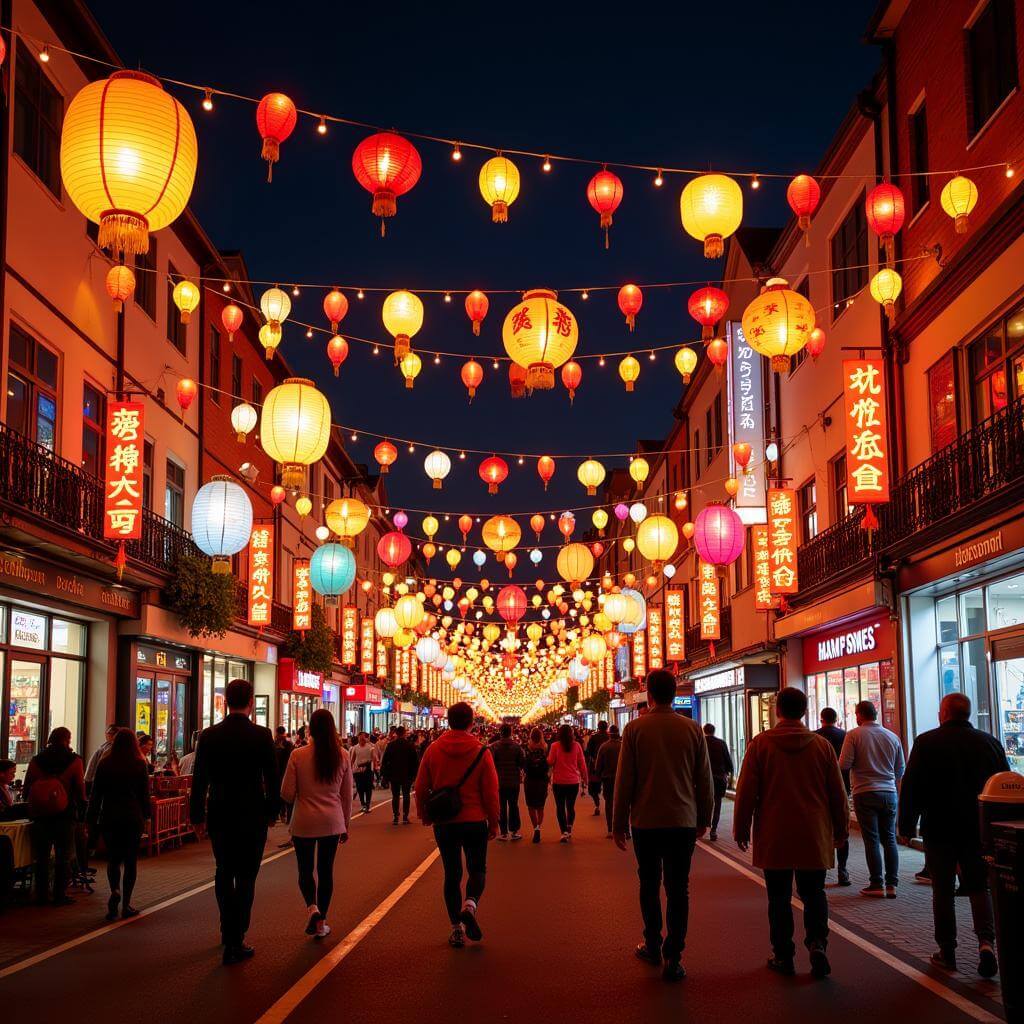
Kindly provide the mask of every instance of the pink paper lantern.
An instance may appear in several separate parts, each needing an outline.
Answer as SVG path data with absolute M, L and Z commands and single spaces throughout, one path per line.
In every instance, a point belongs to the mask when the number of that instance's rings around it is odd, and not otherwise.
M 408 515 L 402 511 L 397 511 L 393 518 L 394 525 L 399 531 L 403 530 L 408 523 Z
M 618 503 L 614 508 L 614 514 L 618 520 L 623 521 L 629 516 L 629 507 L 623 503 Z
M 732 508 L 722 505 L 708 505 L 696 516 L 693 541 L 699 556 L 704 562 L 718 566 L 724 566 L 733 563 L 743 551 L 745 540 L 745 527 L 739 516 Z

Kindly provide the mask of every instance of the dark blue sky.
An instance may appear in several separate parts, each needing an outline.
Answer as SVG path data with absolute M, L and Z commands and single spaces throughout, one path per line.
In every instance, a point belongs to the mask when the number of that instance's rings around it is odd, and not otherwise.
M 171 15 L 166 5 L 125 5 L 119 0 L 92 0 L 91 8 L 128 65 L 247 94 L 284 90 L 301 106 L 396 127 L 506 146 L 649 164 L 797 172 L 814 168 L 844 114 L 878 66 L 878 52 L 860 42 L 874 0 L 825 5 L 792 2 L 688 4 L 609 8 L 600 4 L 436 4 L 346 5 L 324 2 L 235 4 L 178 0 Z M 177 93 L 192 108 L 200 139 L 200 166 L 192 205 L 218 246 L 242 249 L 253 277 L 416 288 L 491 288 L 561 287 L 717 277 L 722 263 L 706 261 L 679 223 L 678 195 L 686 179 L 670 176 L 659 190 L 644 172 L 621 172 L 626 190 L 606 250 L 584 190 L 593 169 L 561 163 L 544 175 L 537 161 L 521 158 L 522 190 L 506 225 L 493 225 L 476 183 L 483 155 L 468 151 L 456 165 L 443 145 L 419 143 L 424 166 L 419 185 L 404 197 L 383 241 L 350 165 L 352 149 L 367 132 L 335 125 L 324 139 L 302 118 L 268 186 L 251 105 L 222 98 L 207 115 L 194 94 Z M 584 363 L 584 383 L 571 409 L 562 386 L 519 403 L 509 400 L 505 372 L 487 371 L 476 401 L 468 407 L 455 359 L 435 367 L 428 355 L 415 389 L 408 392 L 390 361 L 355 344 L 338 383 L 330 374 L 322 334 L 310 342 L 295 328 L 286 331 L 283 349 L 294 368 L 316 376 L 331 397 L 337 421 L 432 442 L 556 454 L 631 450 L 637 438 L 665 436 L 681 386 L 668 354 L 643 366 L 635 394 L 625 394 L 614 364 Z M 403 452 L 388 481 L 394 503 L 451 512 L 525 512 L 586 503 L 574 461 L 563 461 L 546 495 L 531 463 L 513 472 L 499 499 L 489 497 L 476 474 L 477 460 L 457 461 L 441 495 L 429 488 L 419 447 L 414 458 Z M 581 322 L 580 353 L 687 341 L 696 335 L 683 289 L 648 292 L 632 342 L 611 293 L 565 298 Z M 480 340 L 473 338 L 459 297 L 446 306 L 439 297 L 427 297 L 424 327 L 413 343 L 422 355 L 434 347 L 486 356 L 501 352 L 500 327 L 512 297 L 494 297 Z M 757 193 L 745 188 L 745 224 L 780 224 L 785 215 L 784 185 L 767 183 Z M 378 294 L 358 302 L 350 292 L 352 307 L 342 331 L 385 339 Z M 321 324 L 321 294 L 306 290 L 295 305 L 295 316 Z M 372 442 L 352 446 L 356 459 L 371 462 Z

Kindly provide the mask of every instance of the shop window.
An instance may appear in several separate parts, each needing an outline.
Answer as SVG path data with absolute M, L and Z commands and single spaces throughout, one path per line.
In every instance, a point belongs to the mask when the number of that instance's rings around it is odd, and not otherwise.
M 62 194 L 59 164 L 60 133 L 63 116 L 63 98 L 26 46 L 19 40 L 16 50 L 14 132 L 13 148 L 15 152 L 58 200 Z
M 847 477 L 847 462 L 845 450 L 831 460 L 829 467 L 832 497 L 832 523 L 838 522 L 846 517 L 850 510 L 848 500 Z
M 799 488 L 798 497 L 803 535 L 803 543 L 807 543 L 818 534 L 818 517 L 816 493 L 816 481 L 813 477 Z
M 210 383 L 211 387 L 210 396 L 212 402 L 219 405 L 221 401 L 221 334 L 215 327 L 211 326 L 209 338 L 210 356 Z
M 848 302 L 868 283 L 868 238 L 864 197 L 862 193 L 856 200 L 830 241 L 832 296 L 832 316 L 833 322 L 842 314 Z
M 960 622 L 960 636 L 971 636 L 985 633 L 984 594 L 981 588 L 977 588 L 961 594 L 959 598 Z
M 232 397 L 235 402 L 241 401 L 242 395 L 242 375 L 243 365 L 241 357 L 236 354 L 232 354 L 232 364 L 231 391 Z
M 968 137 L 973 138 L 987 123 L 1018 83 L 1014 0 L 990 0 L 965 31 L 969 117 Z
M 52 621 L 51 648 L 54 652 L 71 655 L 84 656 L 86 648 L 86 626 L 82 623 L 54 618 Z
M 105 417 L 105 396 L 94 386 L 86 382 L 83 387 L 82 468 L 92 475 L 99 477 L 104 475 Z
M 955 595 L 951 595 L 935 602 L 937 637 L 939 644 L 956 640 L 959 635 L 957 615 L 957 599 Z
M 179 527 L 184 527 L 184 506 L 185 468 L 170 458 L 166 460 L 165 505 L 165 518 Z
M 987 589 L 987 609 L 988 629 L 993 630 L 1024 624 L 1024 575 L 1019 575 L 991 585 Z
M 58 407 L 57 393 L 59 357 L 12 322 L 9 327 L 9 364 L 7 382 L 7 425 L 51 451 L 56 449 L 56 430 Z
M 169 262 L 168 267 L 166 294 L 166 335 L 169 341 L 184 355 L 187 351 L 187 326 L 183 321 L 180 312 L 173 299 L 173 291 L 176 285 L 183 278 Z
M 85 662 L 55 657 L 50 660 L 48 709 L 50 714 L 47 726 L 48 732 L 62 725 L 70 730 L 77 746 L 82 747 L 81 725 L 84 672 Z
M 157 283 L 156 266 L 156 253 L 157 241 L 151 237 L 148 252 L 136 254 L 134 260 L 136 285 L 134 295 L 134 301 L 152 320 L 156 321 L 156 287 Z
M 154 459 L 154 443 L 147 439 L 144 441 L 142 474 L 143 482 L 143 507 L 152 510 L 153 504 L 153 481 Z
M 911 178 L 910 185 L 911 211 L 915 216 L 930 201 L 930 178 L 929 173 L 927 111 L 926 102 L 922 99 L 908 119 L 909 150 Z
M 956 390 L 955 353 L 951 351 L 928 370 L 928 382 L 931 449 L 934 454 L 950 445 L 958 435 Z

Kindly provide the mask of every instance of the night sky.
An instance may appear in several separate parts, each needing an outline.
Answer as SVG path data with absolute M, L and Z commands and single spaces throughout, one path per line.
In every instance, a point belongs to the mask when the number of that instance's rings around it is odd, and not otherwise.
M 825 6 L 791 2 L 657 5 L 650 15 L 602 5 L 346 5 L 324 2 L 235 4 L 179 0 L 172 6 L 92 0 L 90 6 L 127 65 L 254 96 L 282 90 L 303 107 L 388 126 L 510 147 L 645 164 L 794 173 L 813 170 L 851 103 L 878 67 L 879 53 L 861 41 L 875 0 Z M 680 225 L 678 197 L 686 178 L 670 175 L 658 190 L 646 172 L 619 171 L 625 187 L 607 251 L 584 190 L 595 168 L 559 163 L 546 175 L 537 160 L 516 157 L 523 183 L 507 224 L 493 225 L 476 181 L 485 154 L 468 150 L 457 165 L 444 145 L 417 142 L 425 166 L 418 186 L 400 200 L 385 240 L 351 169 L 351 150 L 369 132 L 333 124 L 324 139 L 301 117 L 268 186 L 252 104 L 221 98 L 211 114 L 201 111 L 197 94 L 178 90 L 198 126 L 201 156 L 192 205 L 216 245 L 242 250 L 253 278 L 418 289 L 565 288 L 720 276 L 722 261 L 707 261 Z M 516 467 L 496 499 L 476 476 L 480 456 L 457 460 L 442 492 L 432 491 L 421 465 L 429 447 L 401 453 L 388 484 L 393 505 L 454 513 L 438 540 L 456 539 L 456 514 L 543 511 L 588 503 L 575 468 L 587 454 L 632 451 L 637 439 L 665 437 L 682 387 L 668 352 L 643 365 L 635 394 L 626 395 L 612 359 L 603 370 L 589 360 L 573 407 L 562 387 L 516 403 L 509 398 L 506 363 L 495 373 L 487 357 L 504 352 L 499 331 L 513 296 L 494 296 L 480 339 L 474 339 L 460 297 L 425 296 L 425 324 L 413 343 L 425 362 L 414 391 L 408 391 L 389 357 L 355 343 L 337 382 L 323 350 L 328 336 L 286 327 L 282 350 L 295 370 L 315 377 L 330 396 L 336 422 L 436 444 L 551 454 L 568 453 L 545 495 L 531 459 Z M 647 290 L 635 334 L 630 336 L 611 292 L 562 296 L 581 322 L 580 353 L 686 342 L 697 336 L 683 289 Z M 784 183 L 766 183 L 755 193 L 745 186 L 745 225 L 774 225 L 785 220 Z M 380 319 L 381 293 L 359 302 L 349 289 L 350 311 L 341 332 L 389 341 Z M 471 407 L 459 378 L 460 359 L 432 362 L 432 347 L 478 356 L 486 376 Z M 324 326 L 320 290 L 306 289 L 292 315 Z M 354 459 L 372 464 L 373 440 L 352 445 Z M 516 578 L 535 576 L 523 557 Z M 410 530 L 418 534 L 421 515 L 413 513 Z M 551 527 L 544 542 L 560 539 Z

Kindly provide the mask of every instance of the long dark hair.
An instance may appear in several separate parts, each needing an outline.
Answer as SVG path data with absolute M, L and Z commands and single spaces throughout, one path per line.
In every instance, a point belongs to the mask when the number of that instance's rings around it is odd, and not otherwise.
M 564 724 L 559 728 L 558 735 L 558 740 L 563 750 L 568 753 L 572 751 L 575 740 L 574 733 L 570 725 Z
M 145 760 L 141 752 L 136 734 L 132 730 L 125 728 L 121 728 L 115 733 L 108 751 L 101 759 L 101 763 L 107 763 L 110 769 L 128 771 L 137 766 L 145 766 Z
M 342 753 L 334 717 L 329 710 L 322 708 L 314 712 L 309 721 L 309 734 L 312 740 L 315 775 L 320 782 L 329 783 L 334 781 L 339 775 Z

